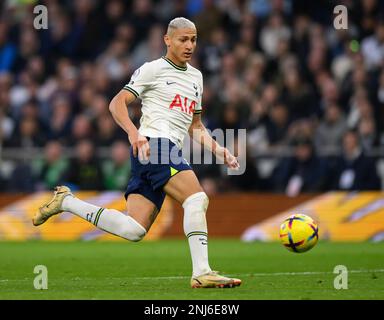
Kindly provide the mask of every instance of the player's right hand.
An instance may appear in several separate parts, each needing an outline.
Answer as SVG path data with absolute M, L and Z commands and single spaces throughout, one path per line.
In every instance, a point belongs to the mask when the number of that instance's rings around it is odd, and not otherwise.
M 239 170 L 240 165 L 236 157 L 233 155 L 231 153 L 227 148 L 219 146 L 219 147 L 216 148 L 215 153 L 216 157 L 222 161 L 224 161 L 224 164 L 231 169 L 235 170 Z
M 134 157 L 138 156 L 140 161 L 146 161 L 149 159 L 150 153 L 150 147 L 147 138 L 137 133 L 137 134 L 133 136 L 129 136 L 129 140 L 133 149 L 133 153 Z

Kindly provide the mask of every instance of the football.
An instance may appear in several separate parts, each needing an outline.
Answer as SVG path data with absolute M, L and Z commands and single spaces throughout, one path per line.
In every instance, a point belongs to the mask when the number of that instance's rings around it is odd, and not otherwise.
M 302 214 L 293 214 L 283 221 L 280 227 L 280 239 L 283 245 L 290 251 L 298 253 L 306 252 L 312 248 L 317 244 L 318 240 L 318 227 L 316 222 L 310 217 L 306 215 Z

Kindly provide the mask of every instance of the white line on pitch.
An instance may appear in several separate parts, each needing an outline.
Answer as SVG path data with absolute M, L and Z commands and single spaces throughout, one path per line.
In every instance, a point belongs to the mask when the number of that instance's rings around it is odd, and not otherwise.
M 325 272 L 318 271 L 312 272 L 291 272 L 269 273 L 260 273 L 238 274 L 230 274 L 227 276 L 256 276 L 254 277 L 261 276 L 259 277 L 266 276 L 276 276 L 299 275 L 318 275 L 333 274 L 333 272 Z M 115 280 L 119 279 L 132 280 L 147 280 L 162 279 L 160 280 L 184 279 L 191 278 L 188 276 L 166 276 L 162 277 L 113 277 L 108 279 Z M 363 270 L 348 270 L 348 272 L 353 273 L 383 273 L 384 269 L 373 269 Z M 25 280 L 30 280 L 27 278 L 22 279 L 0 279 L 0 282 L 16 281 Z M 77 280 L 82 280 L 81 279 L 75 279 Z M 82 278 L 85 279 L 87 278 Z
M 317 271 L 319 272 L 314 271 L 316 272 L 291 272 L 269 273 L 261 273 L 239 274 L 231 274 L 228 276 L 276 276 L 297 275 L 316 275 L 333 274 L 333 272 L 325 272 Z M 165 276 L 163 277 L 135 277 L 134 279 L 140 280 L 153 279 L 182 279 L 191 278 L 187 276 Z M 384 269 L 373 269 L 371 270 L 348 270 L 348 272 L 353 273 L 372 273 L 370 272 L 383 273 Z
M 333 274 L 333 272 L 325 272 L 317 271 L 313 272 L 307 271 L 309 272 L 290 272 L 270 273 L 261 273 L 241 274 L 235 274 L 233 275 L 246 276 L 277 276 L 296 275 L 314 275 L 329 274 Z M 373 272 L 380 273 L 384 272 L 384 269 L 374 269 L 370 270 L 348 270 L 349 273 L 369 273 Z

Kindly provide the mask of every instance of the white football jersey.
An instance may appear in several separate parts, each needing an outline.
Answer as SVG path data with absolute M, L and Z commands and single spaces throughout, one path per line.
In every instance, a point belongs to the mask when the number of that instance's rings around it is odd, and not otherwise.
M 185 136 L 188 132 L 194 114 L 201 113 L 202 108 L 201 104 L 203 89 L 203 81 L 201 72 L 187 63 L 186 67 L 182 67 L 175 65 L 172 61 L 165 57 L 161 58 L 144 64 L 134 72 L 129 83 L 123 87 L 142 100 L 142 116 L 140 120 L 140 124 L 139 133 L 144 136 L 168 138 L 180 148 L 182 148 L 183 141 Z

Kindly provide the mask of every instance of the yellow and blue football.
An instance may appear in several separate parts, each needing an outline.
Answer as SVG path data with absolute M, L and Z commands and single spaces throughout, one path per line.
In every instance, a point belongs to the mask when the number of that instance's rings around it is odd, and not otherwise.
M 318 241 L 318 227 L 316 222 L 310 217 L 306 215 L 302 214 L 293 214 L 283 221 L 280 227 L 280 239 L 283 245 L 289 250 L 293 252 L 300 253 L 308 251 L 316 245 Z

